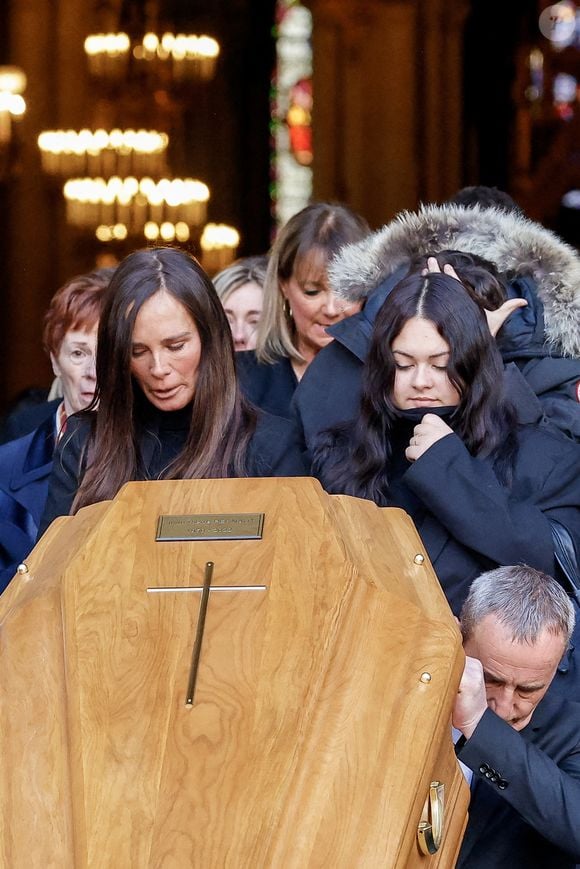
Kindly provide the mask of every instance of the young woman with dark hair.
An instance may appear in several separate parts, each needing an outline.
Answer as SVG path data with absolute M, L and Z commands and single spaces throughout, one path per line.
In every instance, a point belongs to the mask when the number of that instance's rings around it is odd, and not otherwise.
M 367 498 L 382 506 L 403 507 L 413 518 L 452 608 L 458 613 L 473 577 L 495 565 L 524 562 L 552 574 L 555 570 L 550 518 L 558 519 L 574 536 L 580 535 L 580 448 L 550 428 L 516 425 L 514 412 L 503 394 L 503 365 L 482 308 L 468 295 L 459 281 L 443 273 L 409 275 L 394 288 L 377 315 L 369 356 L 365 365 L 362 397 L 358 419 L 325 432 L 314 452 L 314 471 L 328 491 Z
M 258 414 L 241 398 L 236 378 L 232 338 L 227 318 L 211 281 L 195 259 L 179 249 L 153 248 L 132 253 L 118 266 L 110 286 L 98 333 L 97 388 L 89 413 L 75 419 L 75 424 L 61 441 L 41 529 L 56 516 L 114 496 L 125 482 L 132 480 L 209 478 L 213 477 L 302 475 L 305 471 L 290 422 Z

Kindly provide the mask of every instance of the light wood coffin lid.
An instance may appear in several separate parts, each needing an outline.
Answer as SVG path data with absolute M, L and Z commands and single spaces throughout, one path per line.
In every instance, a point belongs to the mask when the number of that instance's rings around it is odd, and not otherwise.
M 463 665 L 459 634 L 416 531 L 405 513 L 346 496 L 328 496 L 311 478 L 128 483 L 115 499 L 55 521 L 28 559 L 29 575 L 16 577 L 0 600 L 0 736 L 3 760 L 0 781 L 0 856 L 4 867 L 217 867 L 401 867 L 453 865 L 464 826 L 468 791 L 454 758 L 449 729 L 450 710 Z M 265 512 L 262 541 L 154 542 L 159 514 Z M 199 592 L 147 593 L 148 586 L 202 586 L 205 562 L 215 562 L 213 585 L 266 585 L 266 591 L 211 592 L 194 706 L 184 704 L 200 601 Z M 430 780 L 440 778 L 446 785 L 445 843 L 435 857 L 423 857 L 416 846 L 416 832 Z

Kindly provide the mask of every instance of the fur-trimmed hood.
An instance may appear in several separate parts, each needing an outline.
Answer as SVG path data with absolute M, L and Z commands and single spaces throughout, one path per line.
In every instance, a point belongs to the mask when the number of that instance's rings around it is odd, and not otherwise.
M 330 283 L 338 294 L 353 301 L 362 301 L 397 269 L 419 256 L 450 249 L 476 254 L 493 262 L 508 280 L 531 278 L 536 284 L 538 296 L 543 304 L 546 339 L 553 350 L 567 356 L 580 356 L 580 256 L 577 251 L 541 225 L 521 216 L 492 209 L 468 208 L 452 205 L 435 206 L 427 205 L 414 212 L 403 212 L 391 222 L 359 243 L 344 246 L 328 267 Z

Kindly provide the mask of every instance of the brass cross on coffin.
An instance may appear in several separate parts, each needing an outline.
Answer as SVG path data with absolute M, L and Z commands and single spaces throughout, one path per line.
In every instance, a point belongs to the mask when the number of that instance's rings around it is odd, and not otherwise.
M 209 603 L 210 592 L 264 591 L 268 588 L 264 585 L 224 586 L 211 586 L 214 567 L 214 562 L 207 562 L 205 566 L 204 582 L 203 586 L 165 587 L 147 587 L 147 593 L 163 593 L 192 592 L 201 593 L 200 607 L 199 611 L 196 634 L 192 654 L 185 705 L 192 708 L 200 660 L 207 610 Z

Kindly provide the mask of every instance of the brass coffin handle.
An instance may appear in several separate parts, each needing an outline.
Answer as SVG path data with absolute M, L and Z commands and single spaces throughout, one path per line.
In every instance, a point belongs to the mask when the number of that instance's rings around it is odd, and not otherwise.
M 417 831 L 418 842 L 421 853 L 425 855 L 432 855 L 437 852 L 442 842 L 444 825 L 444 784 L 438 781 L 434 781 L 430 783 L 429 793 Z

